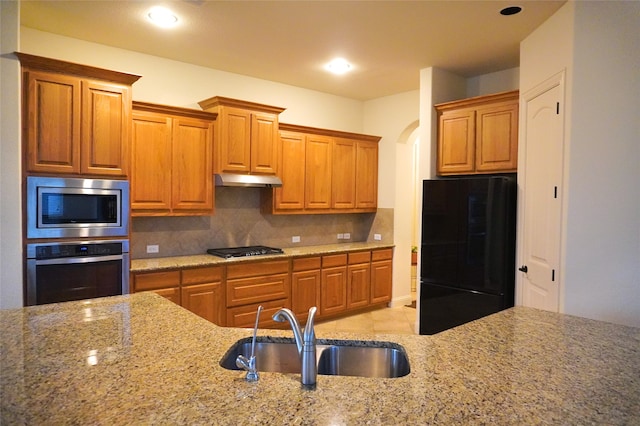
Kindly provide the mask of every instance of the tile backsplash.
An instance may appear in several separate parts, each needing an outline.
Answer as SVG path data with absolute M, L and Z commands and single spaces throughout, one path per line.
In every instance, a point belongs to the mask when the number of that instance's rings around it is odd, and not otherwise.
M 170 217 L 134 217 L 132 222 L 130 254 L 133 259 L 201 254 L 205 253 L 207 248 L 255 245 L 264 245 L 285 248 L 299 245 L 304 246 L 354 242 L 374 241 L 374 234 L 381 234 L 383 242 L 393 242 L 393 209 L 378 209 L 377 213 L 313 215 L 263 215 L 260 210 L 261 191 L 265 189 L 254 188 L 217 187 L 215 193 L 216 208 L 214 216 Z M 146 253 L 146 245 L 159 245 L 159 252 L 151 254 Z M 337 240 L 337 234 L 350 233 L 350 240 Z M 300 243 L 292 243 L 292 236 L 300 236 Z

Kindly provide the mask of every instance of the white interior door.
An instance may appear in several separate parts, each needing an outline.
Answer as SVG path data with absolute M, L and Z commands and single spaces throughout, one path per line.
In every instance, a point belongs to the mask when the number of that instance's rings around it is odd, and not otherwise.
M 523 215 L 523 240 L 520 270 L 522 274 L 520 282 L 521 305 L 557 312 L 559 311 L 561 282 L 559 273 L 561 240 L 563 148 L 563 96 L 562 75 L 557 79 L 551 80 L 524 95 L 524 124 L 523 141 L 525 158 L 523 192 L 524 190 Z

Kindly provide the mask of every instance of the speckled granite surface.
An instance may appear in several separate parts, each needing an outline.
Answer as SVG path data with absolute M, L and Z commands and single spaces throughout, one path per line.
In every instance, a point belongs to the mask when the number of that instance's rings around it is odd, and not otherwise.
M 150 292 L 124 296 L 0 311 L 1 424 L 106 424 L 283 424 L 351 425 L 364 424 L 640 424 L 640 329 L 632 328 L 524 308 L 514 308 L 433 336 L 368 335 L 367 339 L 393 341 L 405 347 L 411 366 L 410 375 L 395 379 L 319 376 L 316 391 L 301 390 L 298 374 L 261 373 L 259 383 L 246 383 L 243 372 L 224 369 L 217 364 L 231 344 L 252 334 L 250 330 L 218 327 Z M 360 339 L 364 336 L 336 333 L 318 338 Z M 259 330 L 261 336 L 291 336 L 287 331 Z
M 251 257 L 245 257 L 226 259 L 211 255 L 205 254 L 199 255 L 179 256 L 145 259 L 135 259 L 131 261 L 130 268 L 131 272 L 146 272 L 160 270 L 190 267 L 198 267 L 252 261 L 267 260 L 277 258 L 290 257 L 288 258 L 338 253 L 344 252 L 390 248 L 395 246 L 392 244 L 381 244 L 362 242 L 354 243 L 334 244 L 314 246 L 303 246 L 295 248 L 283 248 L 284 254 L 270 255 L 263 255 Z

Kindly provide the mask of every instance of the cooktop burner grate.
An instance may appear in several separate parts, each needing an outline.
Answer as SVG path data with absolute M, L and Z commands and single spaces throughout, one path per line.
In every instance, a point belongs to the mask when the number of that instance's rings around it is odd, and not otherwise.
M 254 246 L 250 246 L 227 248 L 220 248 L 208 249 L 206 253 L 213 255 L 224 258 L 229 258 L 251 256 L 255 256 L 271 254 L 280 254 L 284 253 L 282 249 L 258 245 Z

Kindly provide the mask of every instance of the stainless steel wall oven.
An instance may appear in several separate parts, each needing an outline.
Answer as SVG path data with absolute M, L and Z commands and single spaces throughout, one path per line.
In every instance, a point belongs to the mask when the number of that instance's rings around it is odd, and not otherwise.
M 26 306 L 125 294 L 129 293 L 129 240 L 102 240 L 98 241 L 52 242 L 27 244 L 27 275 Z

